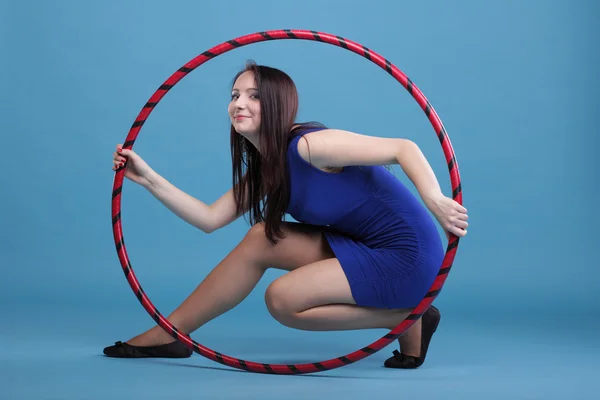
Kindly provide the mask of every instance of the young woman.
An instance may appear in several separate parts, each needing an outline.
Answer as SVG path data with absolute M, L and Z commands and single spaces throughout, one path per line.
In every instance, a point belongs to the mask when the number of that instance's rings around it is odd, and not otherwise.
M 429 209 L 445 231 L 462 237 L 466 234 L 467 220 L 466 209 L 442 193 L 433 172 L 417 145 L 406 139 L 372 137 L 325 127 L 317 123 L 296 123 L 298 96 L 294 82 L 283 71 L 250 63 L 235 77 L 228 111 L 231 122 L 231 147 L 234 187 L 210 206 L 179 190 L 158 174 L 136 152 L 118 147 L 113 156 L 113 170 L 126 165 L 126 177 L 141 185 L 179 217 L 209 234 L 248 213 L 251 227 L 243 239 L 167 319 L 188 335 L 210 320 L 235 307 L 250 293 L 269 267 L 290 271 L 270 284 L 265 295 L 267 308 L 275 319 L 286 326 L 302 330 L 323 331 L 377 328 L 391 329 L 397 326 L 423 298 L 438 273 L 444 254 L 444 249 Z M 191 351 L 156 326 L 124 343 L 120 342 L 104 349 L 104 354 L 114 357 L 190 357 Z M 416 368 L 423 364 L 430 339 L 440 320 L 439 310 L 432 306 L 399 340 L 401 350 L 385 361 L 385 366 L 395 368 Z M 383 165 L 398 163 L 416 188 L 426 207 Z M 299 222 L 284 222 L 286 212 Z

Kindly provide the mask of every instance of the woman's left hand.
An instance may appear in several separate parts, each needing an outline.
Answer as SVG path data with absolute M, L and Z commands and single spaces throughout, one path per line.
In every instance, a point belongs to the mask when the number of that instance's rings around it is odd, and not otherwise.
M 430 197 L 426 200 L 426 204 L 430 210 L 435 216 L 442 227 L 447 234 L 450 233 L 463 238 L 467 233 L 468 221 L 467 209 L 452 199 L 447 197 L 440 193 Z

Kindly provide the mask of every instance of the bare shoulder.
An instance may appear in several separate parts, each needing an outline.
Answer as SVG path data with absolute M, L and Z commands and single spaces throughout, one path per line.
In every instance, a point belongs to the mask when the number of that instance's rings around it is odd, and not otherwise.
M 402 148 L 411 143 L 407 139 L 372 136 L 339 129 L 324 129 L 305 134 L 298 142 L 298 153 L 304 159 L 321 168 L 336 168 L 354 165 L 389 165 L 397 162 L 397 158 Z
M 325 140 L 326 135 L 331 134 L 335 129 L 323 129 L 302 135 L 297 144 L 297 149 L 300 156 L 306 161 L 313 165 L 313 166 L 323 170 L 328 170 L 328 166 L 321 163 L 319 155 L 323 150 L 326 145 Z

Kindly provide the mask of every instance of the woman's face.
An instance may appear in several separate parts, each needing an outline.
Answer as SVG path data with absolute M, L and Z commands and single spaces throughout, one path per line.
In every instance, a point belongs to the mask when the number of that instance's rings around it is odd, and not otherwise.
M 231 95 L 231 101 L 228 107 L 228 111 L 231 123 L 236 131 L 248 139 L 257 139 L 261 121 L 261 112 L 260 101 L 258 95 L 258 91 L 254 79 L 254 74 L 250 71 L 246 71 L 238 77 L 234 84 Z

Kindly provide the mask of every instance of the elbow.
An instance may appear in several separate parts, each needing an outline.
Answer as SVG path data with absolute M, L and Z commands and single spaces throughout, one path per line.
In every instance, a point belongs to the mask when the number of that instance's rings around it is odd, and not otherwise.
M 400 139 L 401 141 L 401 151 L 407 149 L 410 151 L 413 150 L 419 150 L 419 148 L 417 144 L 413 141 L 409 139 Z
M 416 152 L 420 152 L 420 149 L 416 143 L 408 139 L 402 139 L 399 139 L 397 153 L 397 161 L 400 165 L 402 160 L 406 158 L 406 155 L 414 154 Z
M 198 229 L 207 234 L 214 232 L 217 228 L 214 223 L 206 221 L 194 221 L 192 222 L 190 221 L 193 226 Z

